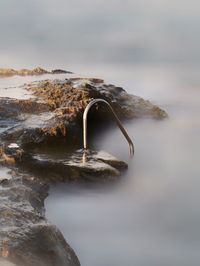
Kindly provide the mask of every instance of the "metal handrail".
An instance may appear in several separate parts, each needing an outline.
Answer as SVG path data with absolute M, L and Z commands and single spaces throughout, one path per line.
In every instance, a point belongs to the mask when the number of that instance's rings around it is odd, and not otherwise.
M 92 106 L 98 102 L 101 102 L 106 104 L 109 108 L 118 126 L 125 137 L 129 144 L 130 152 L 130 156 L 132 157 L 134 153 L 134 146 L 132 141 L 128 134 L 122 125 L 118 117 L 110 104 L 106 101 L 102 99 L 94 99 L 87 105 L 84 111 L 83 118 L 83 145 L 84 149 L 88 149 L 87 140 L 87 116 L 89 111 Z

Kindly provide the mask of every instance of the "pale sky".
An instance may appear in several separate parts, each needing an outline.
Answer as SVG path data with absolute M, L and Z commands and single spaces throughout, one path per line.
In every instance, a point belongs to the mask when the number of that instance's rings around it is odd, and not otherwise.
M 124 63 L 168 61 L 177 62 L 200 62 L 200 56 L 199 50 L 200 44 L 200 2 L 196 0 L 135 0 L 59 0 L 55 1 L 47 0 L 1 0 L 0 3 L 0 57 L 1 61 L 0 66 L 34 64 L 38 62 L 51 64 L 51 62 L 61 64 L 66 61 L 81 64 L 85 62 Z

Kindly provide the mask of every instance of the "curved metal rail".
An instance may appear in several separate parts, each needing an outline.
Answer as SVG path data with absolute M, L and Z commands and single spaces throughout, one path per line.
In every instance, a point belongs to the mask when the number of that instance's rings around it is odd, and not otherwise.
M 134 153 L 134 146 L 132 141 L 128 134 L 122 125 L 120 121 L 115 112 L 111 106 L 108 102 L 102 99 L 94 99 L 87 105 L 84 111 L 83 118 L 83 145 L 84 149 L 88 149 L 87 140 L 87 116 L 89 111 L 92 106 L 98 102 L 101 102 L 107 105 L 109 108 L 117 124 L 127 141 L 128 141 L 130 150 L 130 156 L 132 157 Z

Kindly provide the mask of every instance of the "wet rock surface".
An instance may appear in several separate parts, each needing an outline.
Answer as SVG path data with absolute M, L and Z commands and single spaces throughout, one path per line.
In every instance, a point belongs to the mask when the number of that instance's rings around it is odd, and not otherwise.
M 109 102 L 120 119 L 128 119 L 144 117 L 151 117 L 157 119 L 161 119 L 167 117 L 166 113 L 158 107 L 143 99 L 137 96 L 129 95 L 126 91 L 119 87 L 105 84 L 101 79 L 90 79 L 74 78 L 64 80 L 48 80 L 35 82 L 25 85 L 25 88 L 32 93 L 35 97 L 28 100 L 17 100 L 0 98 L 0 116 L 12 117 L 12 119 L 20 120 L 20 122 L 0 136 L 1 139 L 7 142 L 16 142 L 21 146 L 47 144 L 45 145 L 64 141 L 69 144 L 80 144 L 82 141 L 82 118 L 84 110 L 87 105 L 92 99 L 101 98 Z M 92 123 L 105 120 L 111 120 L 111 116 L 110 112 L 106 106 L 98 105 L 98 108 L 92 108 L 89 117 Z
M 76 266 L 80 265 L 79 261 L 74 252 L 66 242 L 59 230 L 45 219 L 44 201 L 48 194 L 48 184 L 51 182 L 71 181 L 72 182 L 107 182 L 115 180 L 119 177 L 120 172 L 127 169 L 127 164 L 104 152 L 88 151 L 79 150 L 61 159 L 54 158 L 46 155 L 30 154 L 26 153 L 13 143 L 5 149 L 1 151 L 1 165 L 13 170 L 6 173 L 0 171 L 0 256 L 19 266 L 45 266 L 49 265 L 72 266 Z
M 88 150 L 76 150 L 82 146 L 82 118 L 85 107 L 93 99 L 100 98 L 109 102 L 120 119 L 130 119 L 144 117 L 150 117 L 156 119 L 162 119 L 168 116 L 162 109 L 139 97 L 131 95 L 121 88 L 113 85 L 105 84 L 103 80 L 92 78 L 72 78 L 61 80 L 44 80 L 23 85 L 23 89 L 32 94 L 29 100 L 0 97 L 0 190 L 0 256 L 10 263 L 20 266 L 45 266 L 49 265 L 72 266 L 79 265 L 78 259 L 57 228 L 53 226 L 45 219 L 44 210 L 44 201 L 48 194 L 48 183 L 62 181 L 79 182 L 105 182 L 117 180 L 122 172 L 127 169 L 127 164 L 106 153 Z M 91 125 L 95 126 L 103 121 L 107 123 L 112 120 L 108 109 L 103 105 L 96 105 L 91 110 L 88 118 Z M 24 70 L 16 74 L 18 75 L 39 75 L 47 72 L 41 69 L 36 69 L 31 72 Z M 2 75 L 16 75 L 15 71 L 9 70 Z M 59 153 L 59 147 L 65 147 L 65 152 Z M 63 73 L 62 70 L 56 69 L 52 73 Z M 49 152 L 53 146 L 58 152 Z M 0 76 L 3 72 L 0 68 Z M 11 170 L 5 172 L 3 169 Z
M 0 266 L 17 266 L 17 265 L 7 261 L 6 260 L 1 258 L 0 261 Z
M 33 173 L 38 176 L 44 176 L 45 172 L 47 176 L 47 181 L 76 181 L 80 182 L 84 181 L 101 182 L 107 182 L 115 180 L 120 176 L 120 173 L 128 168 L 128 165 L 124 162 L 119 160 L 106 152 L 101 151 L 83 150 L 79 150 L 74 152 L 70 155 L 62 156 L 62 158 L 57 158 L 47 155 L 42 154 L 40 155 L 36 154 L 31 156 L 25 157 L 25 162 L 21 159 L 22 163 L 19 163 L 19 168 L 22 164 L 23 169 L 28 168 L 28 171 Z M 26 160 L 28 157 L 28 161 Z
M 44 182 L 32 176 L 23 174 L 16 173 L 13 169 L 6 177 L 1 179 L 0 186 L 0 197 L 1 201 L 0 206 L 0 256 L 6 260 L 21 266 L 39 266 L 56 265 L 67 266 L 65 265 L 75 266 L 80 265 L 78 260 L 74 252 L 66 242 L 57 228 L 49 223 L 45 218 L 44 213 L 44 200 L 48 194 L 48 185 Z

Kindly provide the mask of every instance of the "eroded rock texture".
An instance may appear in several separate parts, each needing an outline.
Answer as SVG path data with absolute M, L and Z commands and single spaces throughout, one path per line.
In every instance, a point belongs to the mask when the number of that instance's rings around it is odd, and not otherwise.
M 0 231 L 0 256 L 8 261 L 15 263 L 15 265 L 26 266 L 54 266 L 56 265 L 67 266 L 65 265 L 74 266 L 80 265 L 78 260 L 74 252 L 66 242 L 57 228 L 49 223 L 45 218 L 44 213 L 44 200 L 48 194 L 48 186 L 40 180 L 29 175 L 16 173 L 13 169 L 5 178 L 1 173 L 0 180 Z
M 23 89 L 28 90 L 34 96 L 27 100 L 23 100 L 7 98 L 0 98 L 0 131 L 0 168 L 6 167 L 12 171 L 8 175 L 0 171 L 0 255 L 0 265 L 7 260 L 7 265 L 30 266 L 78 266 L 79 262 L 75 254 L 66 242 L 60 232 L 45 219 L 44 212 L 44 200 L 48 194 L 48 186 L 49 182 L 67 181 L 80 182 L 84 181 L 93 182 L 112 181 L 119 177 L 121 172 L 127 169 L 127 164 L 106 153 L 93 151 L 76 150 L 74 149 L 82 147 L 82 118 L 85 107 L 92 99 L 100 98 L 109 102 L 121 120 L 144 117 L 149 117 L 160 119 L 167 117 L 166 112 L 139 97 L 127 94 L 122 88 L 111 85 L 105 84 L 103 80 L 88 78 L 73 78 L 63 80 L 45 80 L 24 85 Z M 111 121 L 110 113 L 106 106 L 96 105 L 91 111 L 89 117 L 90 124 L 97 123 L 101 121 Z M 45 70 L 37 69 L 31 72 L 24 70 L 18 73 L 11 69 L 4 74 L 0 69 L 0 75 L 31 75 L 47 73 Z M 62 70 L 55 70 L 54 73 L 58 73 Z
M 62 142 L 73 144 L 82 143 L 82 118 L 84 109 L 91 100 L 97 98 L 101 98 L 109 102 L 117 114 L 122 119 L 128 119 L 144 117 L 151 117 L 157 119 L 165 118 L 168 115 L 158 107 L 139 97 L 131 95 L 121 88 L 105 84 L 103 80 L 95 79 L 76 79 L 59 80 L 36 82 L 26 85 L 26 89 L 32 92 L 35 98 L 27 100 L 0 99 L 0 112 L 1 116 L 6 116 L 21 122 L 17 123 L 5 132 L 0 138 L 7 142 L 16 142 L 21 146 L 42 144 L 43 143 L 52 145 L 53 143 Z M 106 106 L 99 105 L 97 111 L 94 107 L 91 111 L 90 118 L 94 122 L 101 120 L 111 119 L 110 112 Z

